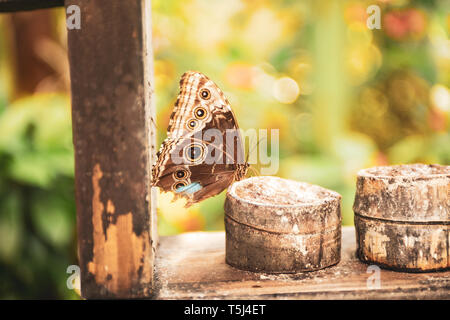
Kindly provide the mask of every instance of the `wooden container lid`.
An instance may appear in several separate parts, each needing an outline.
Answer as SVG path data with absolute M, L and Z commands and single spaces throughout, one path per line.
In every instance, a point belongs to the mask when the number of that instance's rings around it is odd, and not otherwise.
M 404 165 L 377 167 L 362 170 L 358 173 L 356 194 L 353 208 L 355 215 L 355 223 L 358 246 L 358 254 L 361 260 L 368 262 L 374 262 L 385 267 L 407 271 L 427 271 L 444 269 L 450 267 L 449 247 L 450 209 L 450 166 L 437 165 L 412 164 Z
M 450 166 L 416 164 L 406 165 L 384 166 L 365 169 L 358 172 L 357 185 L 357 191 L 353 208 L 355 213 L 361 216 L 383 219 L 399 222 L 441 222 L 450 222 Z
M 268 176 L 261 176 L 251 178 L 234 183 L 228 190 L 225 206 L 226 246 L 226 260 L 230 265 L 247 270 L 274 273 L 282 273 L 317 270 L 338 263 L 340 256 L 341 222 L 340 202 L 341 196 L 337 193 L 315 185 Z

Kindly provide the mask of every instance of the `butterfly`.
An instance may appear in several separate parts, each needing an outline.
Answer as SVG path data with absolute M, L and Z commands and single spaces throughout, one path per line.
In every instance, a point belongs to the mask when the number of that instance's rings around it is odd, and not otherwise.
M 152 185 L 157 186 L 165 192 L 172 191 L 175 195 L 175 199 L 184 197 L 187 201 L 186 207 L 220 193 L 235 181 L 241 180 L 246 176 L 249 165 L 244 159 L 244 152 L 241 134 L 234 114 L 227 99 L 217 85 L 201 72 L 189 71 L 182 75 L 180 82 L 180 91 L 170 118 L 167 133 L 167 137 L 163 142 L 157 156 L 157 160 L 152 169 Z

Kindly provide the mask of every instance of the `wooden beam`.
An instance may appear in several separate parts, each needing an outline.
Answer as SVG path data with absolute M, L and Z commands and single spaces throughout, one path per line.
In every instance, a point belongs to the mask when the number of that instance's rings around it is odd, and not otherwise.
M 64 0 L 0 0 L 0 12 L 7 12 L 24 11 L 29 10 L 42 9 L 56 7 L 60 7 L 64 6 Z
M 156 290 L 154 298 L 159 299 L 390 299 L 450 299 L 450 271 L 425 273 L 406 273 L 379 269 L 379 288 L 374 278 L 377 268 L 359 261 L 355 254 L 356 249 L 355 232 L 353 227 L 343 227 L 342 250 L 341 262 L 335 266 L 317 271 L 293 274 L 268 274 L 248 272 L 233 268 L 225 263 L 225 232 L 199 232 L 161 238 L 156 261 Z
M 75 168 L 79 255 L 81 271 L 81 289 L 83 298 L 142 298 L 150 295 L 153 275 L 153 259 L 156 241 L 154 217 L 155 211 L 150 184 L 150 171 L 154 148 L 154 134 L 151 125 L 154 110 L 151 104 L 152 63 L 150 17 L 150 1 L 140 0 L 121 1 L 101 0 L 66 0 L 66 6 L 77 4 L 81 10 L 81 29 L 68 30 L 68 38 L 72 96 L 73 139 L 75 150 Z

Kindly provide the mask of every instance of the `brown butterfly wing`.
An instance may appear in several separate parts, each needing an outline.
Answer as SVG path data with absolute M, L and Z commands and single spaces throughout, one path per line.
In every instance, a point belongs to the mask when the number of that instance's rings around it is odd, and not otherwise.
M 200 72 L 188 71 L 182 75 L 180 82 L 180 92 L 177 98 L 173 112 L 170 117 L 167 136 L 170 139 L 174 139 L 191 134 L 194 131 L 202 130 L 208 122 L 212 121 L 214 115 L 226 112 L 233 112 L 228 101 L 219 87 L 211 80 Z M 193 113 L 196 108 L 203 108 L 208 112 L 201 118 L 196 117 Z M 188 127 L 189 120 L 195 120 L 199 123 L 193 129 Z M 205 98 L 201 95 L 203 89 L 210 93 L 209 97 Z M 233 114 L 233 124 L 237 129 L 237 124 Z
M 236 179 L 240 179 L 245 173 L 247 167 L 243 160 L 243 151 L 241 138 L 234 115 L 228 102 L 221 91 L 212 81 L 202 74 L 197 72 L 186 72 L 180 82 L 180 93 L 169 123 L 168 137 L 163 143 L 158 155 L 158 160 L 153 169 L 153 184 L 160 187 L 164 191 L 173 191 L 177 197 L 184 197 L 188 199 L 188 205 L 195 203 L 220 193 Z M 204 154 L 216 157 L 222 156 L 223 162 L 217 161 L 213 163 L 205 161 L 197 161 L 193 162 L 186 158 L 186 151 L 193 145 L 200 146 Z M 214 133 L 223 139 L 212 138 L 207 141 L 201 139 L 207 131 L 214 129 Z M 227 139 L 226 133 L 231 131 L 234 139 Z M 201 92 L 206 89 L 210 95 L 201 96 Z M 189 121 L 195 121 L 195 126 L 189 126 Z M 205 112 L 198 113 L 199 108 Z

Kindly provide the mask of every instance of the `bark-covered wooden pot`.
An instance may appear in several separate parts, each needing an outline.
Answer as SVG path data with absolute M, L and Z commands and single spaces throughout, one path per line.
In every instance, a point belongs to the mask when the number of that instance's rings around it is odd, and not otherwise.
M 315 185 L 267 176 L 260 176 L 251 178 L 234 183 L 228 190 L 225 205 L 226 253 L 226 263 L 237 268 L 256 272 L 277 273 L 291 273 L 321 269 L 338 263 L 340 259 L 341 241 L 341 210 L 340 206 L 341 196 L 337 193 Z
M 413 272 L 421 272 L 446 269 L 450 269 L 450 166 L 414 164 L 393 166 L 377 167 L 362 170 L 358 173 L 356 194 L 354 205 L 356 235 L 358 248 L 357 253 L 360 259 L 365 262 L 378 264 L 387 268 Z

